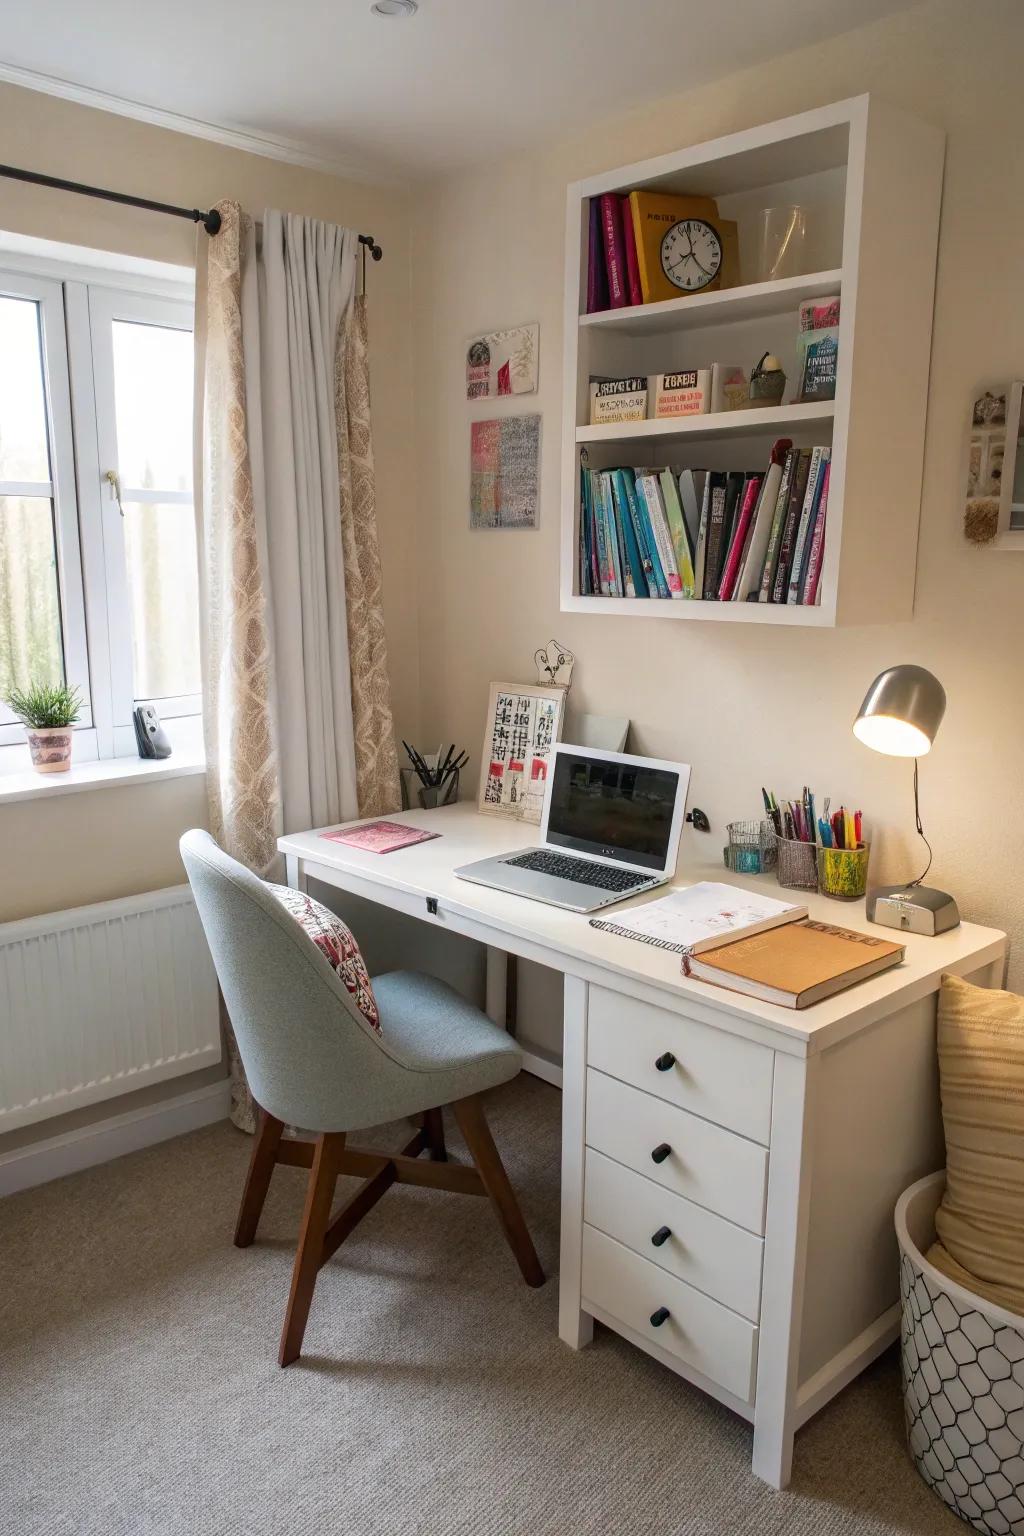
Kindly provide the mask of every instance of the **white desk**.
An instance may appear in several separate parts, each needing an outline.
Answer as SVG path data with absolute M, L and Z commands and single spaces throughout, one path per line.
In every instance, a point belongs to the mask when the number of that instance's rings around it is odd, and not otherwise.
M 905 964 L 799 1014 L 684 978 L 676 955 L 595 929 L 586 917 L 458 880 L 452 869 L 473 859 L 533 844 L 537 831 L 457 805 L 393 818 L 442 832 L 442 838 L 380 856 L 304 833 L 281 838 L 290 884 L 303 887 L 308 877 L 558 971 L 564 976 L 563 1127 L 559 1334 L 576 1349 L 590 1342 L 595 1317 L 754 1424 L 753 1471 L 778 1488 L 789 1482 L 794 1432 L 899 1334 L 898 1267 L 891 1215 L 899 1192 L 944 1161 L 935 1054 L 935 996 L 944 971 L 1001 986 L 1006 935 L 967 923 L 935 939 L 907 935 Z M 812 917 L 866 928 L 863 904 L 809 898 Z M 711 877 L 755 889 L 776 889 L 773 878 L 728 876 L 718 864 L 686 869 L 681 883 Z M 650 1239 L 665 1226 L 671 1235 L 655 1246 Z M 659 1163 L 650 1154 L 664 1144 L 671 1149 Z

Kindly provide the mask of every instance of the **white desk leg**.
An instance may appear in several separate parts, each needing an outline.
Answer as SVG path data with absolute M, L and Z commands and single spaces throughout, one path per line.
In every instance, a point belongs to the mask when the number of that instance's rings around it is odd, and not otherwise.
M 564 982 L 564 1005 L 560 1267 L 559 1312 L 559 1332 L 561 1339 L 576 1350 L 590 1343 L 593 1336 L 593 1318 L 581 1310 L 581 1279 L 585 1138 L 586 1082 L 587 984 L 579 978 L 566 976 Z
M 303 861 L 296 855 L 287 853 L 285 857 L 286 867 L 286 882 L 289 887 L 303 891 L 307 890 L 307 881 Z
M 505 1030 L 506 1026 L 507 975 L 508 957 L 504 951 L 488 944 L 485 951 L 486 976 L 485 987 L 485 1011 L 490 1019 Z
M 760 1317 L 752 1466 L 755 1474 L 777 1489 L 788 1487 L 792 1464 L 811 1183 L 814 1091 L 817 1061 L 777 1052 L 775 1058 L 761 1312 Z

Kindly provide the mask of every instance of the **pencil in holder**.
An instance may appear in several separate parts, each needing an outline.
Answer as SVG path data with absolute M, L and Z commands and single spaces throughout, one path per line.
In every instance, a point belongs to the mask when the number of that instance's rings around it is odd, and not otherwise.
M 840 900 L 855 900 L 865 896 L 870 849 L 870 844 L 862 843 L 855 849 L 845 849 L 817 846 L 818 887 L 821 894 Z
M 726 868 L 735 873 L 746 874 L 760 874 L 775 868 L 776 858 L 776 834 L 770 821 L 750 819 L 727 824 L 728 844 L 722 851 Z
M 814 891 L 818 885 L 818 870 L 815 843 L 779 837 L 777 841 L 777 863 L 776 868 L 778 884 L 783 887 Z

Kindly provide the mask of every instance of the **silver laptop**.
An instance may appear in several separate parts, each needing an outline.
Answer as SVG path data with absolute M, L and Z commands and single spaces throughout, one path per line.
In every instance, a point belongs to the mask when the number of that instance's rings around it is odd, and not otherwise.
M 687 765 L 560 744 L 549 760 L 539 846 L 477 861 L 453 871 L 460 878 L 586 914 L 666 883 L 674 875 L 691 768 Z

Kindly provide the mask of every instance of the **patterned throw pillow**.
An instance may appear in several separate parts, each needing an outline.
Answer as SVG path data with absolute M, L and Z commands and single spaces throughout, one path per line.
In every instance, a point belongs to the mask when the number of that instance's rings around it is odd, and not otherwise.
M 361 952 L 348 926 L 334 913 L 306 893 L 289 887 L 268 883 L 267 888 L 297 921 L 330 964 L 345 986 L 369 1025 L 379 1034 L 381 1030 L 379 1013 L 368 973 Z

